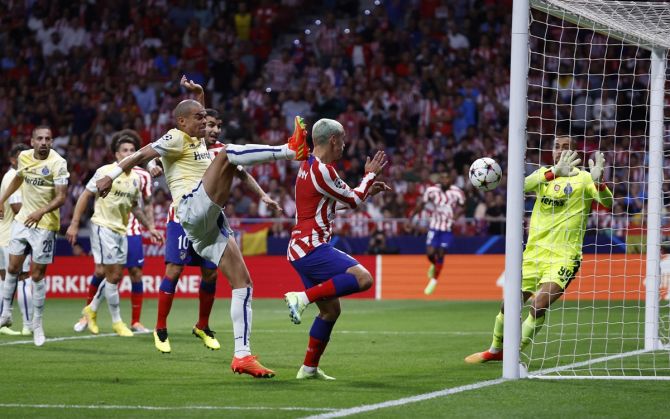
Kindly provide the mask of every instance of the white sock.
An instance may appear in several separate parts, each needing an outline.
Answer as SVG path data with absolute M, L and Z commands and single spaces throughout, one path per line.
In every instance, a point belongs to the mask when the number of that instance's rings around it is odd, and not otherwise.
M 17 294 L 18 304 L 20 308 L 22 314 L 23 324 L 24 327 L 31 328 L 32 324 L 32 311 L 33 307 L 32 284 L 32 279 L 29 277 L 19 283 L 17 290 Z
M 241 145 L 235 144 L 230 144 L 226 145 L 227 160 L 236 165 L 249 165 L 275 161 L 280 160 L 292 160 L 295 156 L 295 152 L 289 149 L 287 144 L 280 146 L 274 146 L 254 144 Z
M 94 312 L 97 312 L 100 304 L 102 302 L 102 298 L 106 296 L 106 294 L 105 290 L 108 284 L 106 280 L 103 280 L 100 284 L 93 299 L 89 305 Z
M 230 312 L 233 325 L 235 351 L 234 353 L 235 357 L 241 358 L 251 354 L 250 347 L 250 339 L 252 320 L 252 311 L 251 307 L 252 293 L 253 288 L 232 289 L 231 308 Z
M 113 323 L 119 322 L 121 321 L 120 306 L 119 308 L 120 300 L 118 290 L 118 285 L 116 284 L 107 283 L 105 287 L 105 297 L 106 297 L 109 310 Z
M 303 365 L 303 370 L 308 373 L 314 373 L 317 369 L 317 367 L 314 367 Z
M 45 302 L 46 292 L 46 284 L 44 280 L 42 280 L 37 282 L 33 282 L 33 321 L 40 323 L 42 316 Z
M 2 294 L 3 302 L 2 312 L 0 315 L 5 316 L 10 316 L 12 311 L 12 301 L 16 288 L 17 284 L 18 276 L 10 273 L 6 270 L 5 278 L 2 290 Z
M 299 297 L 305 305 L 311 304 L 310 303 L 308 296 L 307 298 L 306 292 L 298 292 L 298 295 Z

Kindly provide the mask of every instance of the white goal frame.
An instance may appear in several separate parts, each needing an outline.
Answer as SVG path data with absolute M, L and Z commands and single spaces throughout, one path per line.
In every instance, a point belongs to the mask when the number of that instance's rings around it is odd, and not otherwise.
M 647 216 L 646 277 L 644 350 L 614 355 L 588 361 L 592 363 L 663 349 L 659 335 L 659 303 L 661 226 L 663 167 L 663 155 L 664 89 L 667 53 L 670 48 L 670 37 L 664 36 L 662 30 L 639 32 L 632 33 L 626 26 L 627 20 L 601 14 L 588 10 L 576 14 L 570 6 L 577 3 L 588 4 L 606 4 L 632 8 L 643 7 L 670 7 L 666 4 L 643 2 L 599 0 L 514 0 L 513 9 L 509 122 L 508 159 L 507 222 L 504 297 L 505 320 L 504 327 L 504 342 L 503 379 L 514 379 L 528 377 L 524 367 L 520 364 L 521 276 L 523 238 L 524 194 L 523 190 L 527 119 L 527 80 L 529 69 L 529 20 L 531 7 L 596 32 L 607 31 L 607 35 L 651 51 L 651 70 L 649 124 L 648 208 Z M 573 364 L 544 371 L 539 375 L 531 378 L 652 379 L 670 379 L 662 376 L 637 377 L 595 376 L 543 376 L 545 374 L 580 366 Z M 657 26 L 650 29 L 664 29 Z

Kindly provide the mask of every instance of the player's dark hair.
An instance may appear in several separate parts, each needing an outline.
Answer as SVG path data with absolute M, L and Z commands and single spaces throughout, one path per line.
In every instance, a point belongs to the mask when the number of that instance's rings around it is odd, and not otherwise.
M 31 137 L 34 137 L 37 130 L 44 129 L 48 129 L 51 133 L 52 131 L 50 127 L 51 126 L 45 125 L 38 125 L 32 130 Z
M 220 119 L 220 115 L 218 111 L 216 109 L 210 108 L 205 108 L 206 116 L 215 118 L 216 119 Z
M 28 146 L 22 143 L 18 143 L 13 146 L 10 150 L 9 155 L 12 158 L 16 158 L 22 151 L 29 150 Z
M 119 149 L 122 144 L 126 143 L 133 144 L 136 151 L 140 149 L 140 145 L 141 143 L 139 134 L 135 131 L 130 129 L 124 129 L 113 134 L 112 138 L 111 145 L 112 152 L 116 153 Z

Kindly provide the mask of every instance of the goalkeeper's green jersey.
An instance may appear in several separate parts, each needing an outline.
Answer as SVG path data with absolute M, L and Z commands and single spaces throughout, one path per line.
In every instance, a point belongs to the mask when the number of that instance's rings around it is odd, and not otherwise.
M 580 170 L 574 169 L 575 176 L 556 178 L 550 181 L 546 181 L 545 174 L 550 168 L 542 167 L 524 179 L 524 192 L 535 192 L 536 198 L 531 217 L 527 243 L 524 255 L 530 254 L 537 255 L 539 251 L 547 251 L 549 256 L 553 255 L 571 258 L 576 256 L 581 257 L 583 240 L 593 199 L 611 209 L 613 200 L 612 192 L 607 188 L 599 191 L 589 172 Z

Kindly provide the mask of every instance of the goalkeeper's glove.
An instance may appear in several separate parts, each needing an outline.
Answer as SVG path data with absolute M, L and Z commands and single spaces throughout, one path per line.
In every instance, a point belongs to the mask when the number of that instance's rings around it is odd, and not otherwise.
M 604 167 L 605 161 L 603 153 L 597 151 L 595 157 L 595 163 L 593 159 L 589 159 L 588 163 L 589 165 L 589 170 L 592 178 L 595 183 L 599 182 L 602 177 L 604 171 Z
M 552 167 L 551 171 L 554 173 L 555 177 L 567 177 L 574 176 L 578 173 L 573 171 L 574 168 L 581 163 L 581 159 L 578 158 L 577 152 L 570 150 L 563 150 L 557 163 Z

